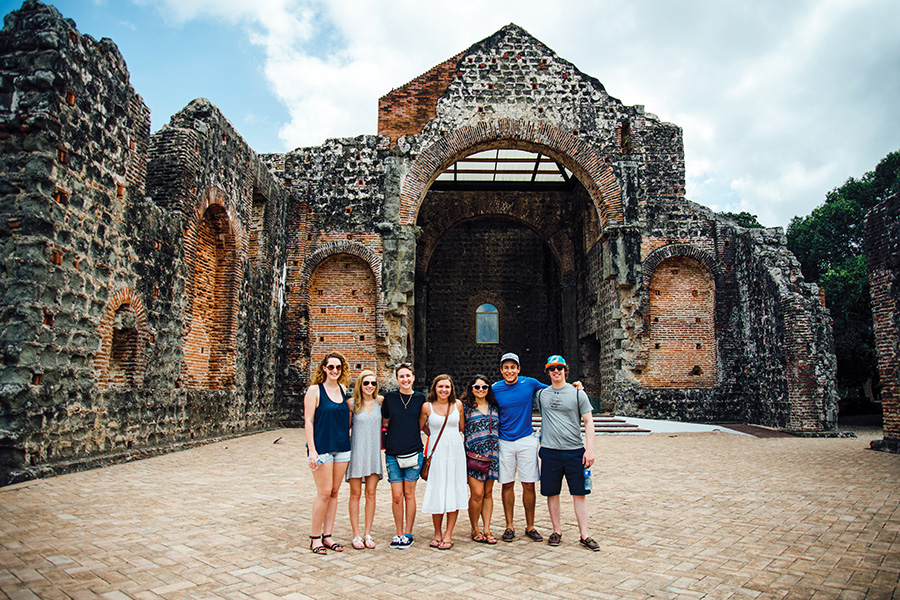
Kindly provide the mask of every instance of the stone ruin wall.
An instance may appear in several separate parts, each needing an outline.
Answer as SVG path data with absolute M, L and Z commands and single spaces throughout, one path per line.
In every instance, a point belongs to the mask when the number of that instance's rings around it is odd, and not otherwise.
M 301 148 L 285 154 L 271 154 L 261 157 L 291 196 L 286 225 L 287 292 L 283 326 L 283 342 L 285 366 L 281 398 L 288 422 L 299 425 L 303 418 L 303 400 L 311 370 L 329 350 L 339 348 L 347 357 L 353 379 L 364 369 L 374 369 L 386 383 L 386 327 L 383 259 L 392 229 L 384 199 L 385 163 L 389 153 L 385 139 L 375 136 L 359 136 L 355 138 L 329 139 L 321 147 Z M 329 269 L 342 259 L 344 274 L 334 273 L 327 285 L 318 268 Z
M 584 378 L 601 393 L 605 408 L 638 416 L 695 420 L 746 420 L 785 429 L 813 431 L 835 427 L 830 321 L 814 287 L 803 283 L 779 230 L 748 231 L 684 199 L 684 154 L 680 128 L 610 97 L 602 86 L 516 26 L 509 26 L 381 99 L 378 135 L 329 140 L 321 146 L 258 157 L 213 104 L 195 100 L 156 134 L 149 135 L 149 112 L 129 84 L 123 59 L 112 42 L 81 35 L 52 9 L 30 0 L 0 35 L 0 101 L 2 156 L 3 305 L 2 456 L 6 481 L 141 455 L 228 435 L 302 421 L 302 397 L 317 356 L 335 345 L 347 351 L 352 373 L 374 367 L 385 381 L 392 365 L 414 357 L 416 278 L 420 250 L 443 234 L 428 227 L 447 216 L 437 213 L 417 223 L 418 208 L 436 174 L 466 154 L 485 148 L 510 147 L 546 152 L 571 169 L 585 187 L 575 195 L 588 211 L 569 230 L 519 204 L 520 217 L 559 245 L 565 283 L 577 298 L 566 353 L 580 355 Z M 654 350 L 674 331 L 687 346 L 686 367 L 701 366 L 699 374 L 653 369 Z M 698 288 L 706 303 L 679 311 L 675 298 Z M 462 203 L 470 210 L 495 211 L 488 195 Z M 654 315 L 675 319 L 671 328 L 654 329 Z
M 579 176 L 593 197 L 604 199 L 598 210 L 602 224 L 594 247 L 585 256 L 579 272 L 580 310 L 577 327 L 580 352 L 592 358 L 585 376 L 600 383 L 604 404 L 622 414 L 704 421 L 748 420 L 795 431 L 831 430 L 836 426 L 836 399 L 829 315 L 821 304 L 816 286 L 805 284 L 778 228 L 762 233 L 748 231 L 684 199 L 684 154 L 680 127 L 661 122 L 639 106 L 629 107 L 609 96 L 597 80 L 585 75 L 517 27 L 510 26 L 385 96 L 381 105 L 393 110 L 380 113 L 379 132 L 389 135 L 404 163 L 405 188 L 411 179 L 426 180 L 467 152 L 488 147 L 514 147 L 549 152 Z M 686 327 L 679 336 L 691 345 L 681 354 L 704 354 L 703 375 L 694 379 L 689 368 L 677 377 L 651 381 L 643 372 L 656 347 L 648 324 L 650 273 L 644 273 L 645 262 L 655 250 L 673 250 L 672 260 L 694 261 L 702 255 L 715 300 L 699 331 Z M 415 215 L 417 196 L 401 188 L 401 220 Z M 675 320 L 695 319 L 693 306 L 672 307 Z M 592 179 L 583 166 L 591 161 L 606 177 Z M 435 117 L 423 125 L 423 115 Z M 775 344 L 758 344 L 766 338 Z
M 27 1 L 22 10 L 8 16 L 0 40 L 0 172 L 2 256 L 0 283 L 3 291 L 0 453 L 2 483 L 144 455 L 214 437 L 271 427 L 282 416 L 275 404 L 279 327 L 284 260 L 278 255 L 287 196 L 252 151 L 214 107 L 203 101 L 182 111 L 168 128 L 151 137 L 148 110 L 131 86 L 123 58 L 111 40 L 98 41 L 80 33 L 51 7 Z M 185 237 L 195 228 L 201 204 L 213 197 L 226 205 L 237 256 L 233 271 L 233 378 L 216 389 L 192 389 L 185 377 L 185 337 L 190 325 L 192 266 L 185 254 Z M 256 261 L 247 257 L 248 233 L 252 231 L 253 193 L 266 199 Z
M 875 449 L 900 454 L 900 310 L 900 210 L 900 195 L 895 195 L 872 209 L 867 216 L 865 226 L 865 250 L 868 260 L 869 282 L 873 309 L 874 329 L 881 389 L 881 398 L 883 414 L 883 439 L 873 441 L 871 445 Z

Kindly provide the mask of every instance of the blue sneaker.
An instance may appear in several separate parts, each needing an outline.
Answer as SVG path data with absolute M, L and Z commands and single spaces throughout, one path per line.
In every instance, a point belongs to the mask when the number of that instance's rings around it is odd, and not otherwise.
M 400 547 L 404 540 L 404 536 L 397 535 L 393 537 L 390 543 L 389 547 L 393 549 L 401 548 Z
M 402 536 L 400 536 L 401 540 L 396 547 L 396 548 L 400 549 L 404 549 L 408 548 L 413 545 L 414 541 L 413 536 L 409 534 L 405 534 Z

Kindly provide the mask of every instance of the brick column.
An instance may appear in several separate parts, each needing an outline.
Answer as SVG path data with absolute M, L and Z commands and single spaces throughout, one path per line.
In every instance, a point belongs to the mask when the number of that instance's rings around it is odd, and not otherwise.
M 900 339 L 900 317 L 897 309 L 900 304 L 900 195 L 896 195 L 877 206 L 867 216 L 866 227 L 865 251 L 868 259 L 869 279 L 878 367 L 882 389 L 881 394 L 884 421 L 883 439 L 873 441 L 871 445 L 873 449 L 896 453 L 900 453 L 900 388 L 898 382 L 900 371 L 900 351 L 897 344 Z

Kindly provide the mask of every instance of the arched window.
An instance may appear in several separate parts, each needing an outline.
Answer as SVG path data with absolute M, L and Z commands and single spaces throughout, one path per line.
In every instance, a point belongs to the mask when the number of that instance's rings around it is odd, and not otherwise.
M 499 316 L 498 309 L 492 304 L 486 303 L 479 306 L 476 310 L 476 343 L 483 344 L 495 344 L 499 343 Z

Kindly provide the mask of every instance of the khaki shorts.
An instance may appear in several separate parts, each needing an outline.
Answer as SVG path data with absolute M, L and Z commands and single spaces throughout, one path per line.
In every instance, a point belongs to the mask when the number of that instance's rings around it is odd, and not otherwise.
M 538 438 L 532 434 L 514 441 L 499 440 L 499 484 L 504 484 L 514 482 L 518 470 L 518 480 L 523 483 L 531 483 L 539 481 L 540 476 L 538 456 L 539 446 Z

